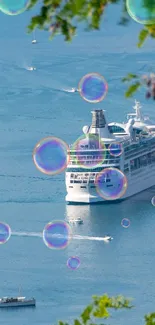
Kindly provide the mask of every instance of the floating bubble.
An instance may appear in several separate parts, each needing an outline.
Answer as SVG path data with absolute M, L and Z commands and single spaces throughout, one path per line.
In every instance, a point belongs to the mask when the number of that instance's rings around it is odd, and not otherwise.
M 10 239 L 11 235 L 11 229 L 8 224 L 7 224 L 0 222 L 0 244 L 4 244 Z
M 97 176 L 95 180 L 96 189 L 99 195 L 105 199 L 106 200 L 113 200 L 120 199 L 125 193 L 127 189 L 127 185 L 128 185 L 126 176 L 124 175 L 122 171 L 121 171 L 116 168 L 110 167 L 111 168 L 106 168 L 101 171 Z
M 0 11 L 1 11 L 6 14 L 9 15 L 17 15 L 23 13 L 28 7 L 30 3 L 30 0 L 0 0 Z
M 117 142 L 113 143 L 110 144 L 108 150 L 109 148 L 110 155 L 117 157 L 121 155 L 123 151 L 123 147 L 121 143 Z
M 90 73 L 86 75 L 80 80 L 78 87 L 78 90 L 82 98 L 86 101 L 92 103 L 97 103 L 102 101 L 105 97 L 107 93 L 108 89 L 108 85 L 103 76 L 97 73 Z
M 155 206 L 155 195 L 151 200 L 152 205 Z
M 80 264 L 80 260 L 77 256 L 73 256 L 71 257 L 67 260 L 67 264 L 68 268 L 73 269 L 71 270 L 75 270 L 79 268 Z
M 53 221 L 55 222 L 51 222 L 46 225 L 43 231 L 43 240 L 46 246 L 47 246 L 52 249 L 62 249 L 66 248 L 69 244 L 72 237 L 72 232 L 70 226 L 66 223 L 62 221 Z
M 155 23 L 155 5 L 154 0 L 127 0 L 126 3 L 126 5 L 128 13 L 132 19 L 141 24 L 152 25 Z
M 126 218 L 124 218 L 123 220 L 122 218 L 121 224 L 124 228 L 128 228 L 130 225 L 130 220 Z
M 79 165 L 84 168 L 94 168 L 103 164 L 106 157 L 106 149 L 104 143 L 100 140 L 99 136 L 90 133 L 86 135 L 85 134 L 78 138 L 76 141 L 73 146 L 73 150 L 75 151 L 75 158 L 74 160 L 77 165 Z M 87 150 L 91 150 L 91 154 L 89 151 Z
M 68 152 L 69 148 L 67 144 L 65 142 L 58 138 L 54 137 L 48 137 L 41 140 L 40 141 L 35 147 L 33 153 L 33 159 L 34 163 L 38 170 L 45 174 L 51 175 L 55 175 L 60 173 L 66 168 L 69 161 L 69 156 L 67 152 Z

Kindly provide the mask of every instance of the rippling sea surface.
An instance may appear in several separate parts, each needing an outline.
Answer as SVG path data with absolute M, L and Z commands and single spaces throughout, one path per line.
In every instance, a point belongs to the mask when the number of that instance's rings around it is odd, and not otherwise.
M 48 41 L 48 33 L 37 31 L 36 36 L 38 40 L 38 45 L 31 45 L 31 36 L 26 34 L 26 27 L 32 14 L 37 13 L 37 8 L 32 11 L 16 17 L 10 17 L 0 13 L 0 169 L 0 207 L 1 221 L 8 223 L 13 231 L 34 232 L 41 232 L 46 224 L 50 221 L 81 217 L 84 221 L 83 225 L 73 227 L 73 233 L 83 236 L 101 237 L 108 233 L 115 239 L 108 244 L 99 241 L 74 239 L 66 249 L 61 251 L 54 251 L 47 248 L 43 242 L 42 238 L 12 236 L 6 245 L 0 245 L 0 277 L 1 281 L 0 290 L 0 296 L 13 296 L 18 295 L 19 286 L 22 290 L 22 295 L 29 297 L 34 296 L 37 302 L 36 309 L 0 310 L 0 324 L 25 325 L 47 325 L 54 324 L 59 320 L 70 321 L 80 314 L 84 306 L 90 302 L 92 295 L 96 294 L 100 295 L 106 292 L 110 295 L 122 294 L 129 297 L 133 297 L 135 308 L 129 311 L 114 312 L 111 323 L 117 325 L 135 325 L 143 323 L 143 315 L 155 310 L 155 278 L 154 274 L 155 262 L 155 208 L 151 204 L 151 199 L 155 192 L 153 188 L 119 204 L 84 206 L 67 206 L 65 202 L 66 191 L 64 174 L 52 177 L 45 176 L 35 169 L 32 159 L 32 151 L 35 145 L 41 138 L 51 135 L 61 138 L 69 144 L 73 142 L 82 132 L 82 126 L 91 124 L 91 109 L 101 108 L 106 110 L 106 116 L 109 121 L 124 121 L 127 113 L 131 112 L 134 104 L 134 98 L 128 100 L 124 98 L 125 85 L 121 84 L 121 78 L 129 72 L 145 73 L 151 70 L 154 65 L 154 41 L 148 41 L 142 50 L 137 50 L 136 45 L 140 26 L 133 22 L 127 27 L 115 26 L 119 19 L 120 9 L 119 5 L 115 5 L 108 9 L 100 31 L 87 33 L 80 28 L 77 35 L 71 44 L 66 44 L 61 35 L 51 42 Z M 95 105 L 84 102 L 78 94 L 65 92 L 61 90 L 77 86 L 78 82 L 82 76 L 90 72 L 99 72 L 104 76 L 109 85 L 108 95 L 102 103 Z M 144 89 L 137 93 L 136 99 L 142 101 L 144 113 L 154 119 L 154 102 L 144 100 Z M 66 265 L 67 259 L 73 255 L 77 255 L 81 261 L 80 268 L 75 271 L 69 270 Z M 121 221 L 124 217 L 130 219 L 132 225 L 127 229 L 122 228 Z M 36 71 L 27 71 L 26 67 L 34 64 Z

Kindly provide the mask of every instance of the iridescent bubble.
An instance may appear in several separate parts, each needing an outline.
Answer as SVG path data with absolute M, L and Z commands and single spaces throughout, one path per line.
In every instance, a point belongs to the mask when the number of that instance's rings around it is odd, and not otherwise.
M 9 15 L 17 15 L 23 13 L 28 7 L 30 3 L 30 0 L 0 0 L 0 11 L 1 11 L 6 14 Z
M 108 150 L 109 148 L 110 155 L 117 157 L 121 155 L 123 151 L 123 147 L 121 143 L 117 142 L 112 143 L 110 144 Z
M 106 157 L 106 150 L 104 143 L 100 140 L 99 136 L 90 133 L 86 135 L 85 134 L 78 138 L 74 144 L 73 146 L 74 154 L 74 163 L 84 168 L 94 168 L 103 164 Z
M 11 235 L 11 229 L 8 224 L 7 224 L 0 222 L 0 244 L 4 244 L 10 239 Z
M 123 173 L 123 172 L 116 168 L 110 167 L 111 168 L 106 168 L 101 171 L 97 176 L 95 180 L 96 189 L 99 195 L 105 199 L 106 200 L 113 200 L 120 199 L 125 193 L 127 189 L 127 185 L 128 185 L 126 176 Z
M 126 218 L 123 218 L 121 222 L 121 224 L 124 228 L 128 228 L 130 225 L 130 220 Z
M 97 73 L 90 73 L 86 75 L 80 80 L 78 87 L 78 90 L 82 98 L 86 101 L 92 103 L 97 103 L 102 101 L 105 97 L 107 93 L 108 89 L 108 85 L 103 76 Z
M 72 237 L 72 232 L 70 226 L 66 223 L 62 221 L 53 221 L 55 222 L 51 222 L 46 225 L 43 231 L 43 240 L 46 246 L 50 248 L 51 249 L 62 249 L 66 248 L 69 244 Z
M 151 200 L 152 205 L 155 206 L 155 195 Z
M 54 137 L 48 137 L 41 140 L 40 141 L 35 147 L 33 153 L 33 159 L 34 163 L 38 170 L 45 174 L 51 175 L 55 175 L 60 173 L 66 168 L 69 161 L 69 156 L 68 152 L 69 148 L 67 144 L 65 142 L 58 138 Z
M 155 23 L 155 4 L 154 0 L 126 0 L 126 5 L 128 13 L 132 19 L 141 24 L 152 25 Z
M 73 256 L 71 257 L 67 260 L 67 264 L 68 268 L 73 269 L 71 270 L 75 270 L 79 268 L 80 264 L 80 260 L 77 256 Z

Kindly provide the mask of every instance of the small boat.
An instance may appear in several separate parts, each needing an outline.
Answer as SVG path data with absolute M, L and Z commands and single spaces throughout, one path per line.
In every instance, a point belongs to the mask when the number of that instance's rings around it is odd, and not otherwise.
M 36 300 L 34 298 L 26 299 L 26 297 L 15 297 L 7 298 L 9 297 L 4 297 L 0 299 L 0 308 L 18 307 L 29 307 L 27 306 L 35 307 L 36 305 Z
M 69 223 L 72 224 L 83 224 L 83 220 L 79 217 L 77 219 L 73 219 L 69 220 Z
M 78 216 L 77 223 L 79 224 L 83 224 L 83 220 L 79 217 Z
M 111 235 L 107 235 L 103 237 L 105 239 L 103 240 L 109 241 L 113 240 L 113 237 L 109 236 Z
M 78 92 L 78 89 L 76 88 L 72 88 L 71 87 L 70 92 Z
M 33 41 L 32 39 L 32 44 L 36 44 L 37 42 L 37 40 L 35 38 Z
M 32 71 L 37 69 L 34 67 L 28 67 L 27 70 Z

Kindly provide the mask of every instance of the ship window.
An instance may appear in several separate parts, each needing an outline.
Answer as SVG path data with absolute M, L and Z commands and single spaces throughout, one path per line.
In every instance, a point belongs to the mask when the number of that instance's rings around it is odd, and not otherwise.
M 116 125 L 108 125 L 108 130 L 109 128 L 110 133 L 126 133 L 124 129 Z
M 69 186 L 69 188 L 73 188 L 73 186 Z
M 90 186 L 90 188 L 95 188 L 95 186 Z
M 75 180 L 74 183 L 81 183 L 81 181 Z
M 86 188 L 86 186 L 80 186 L 80 188 Z

